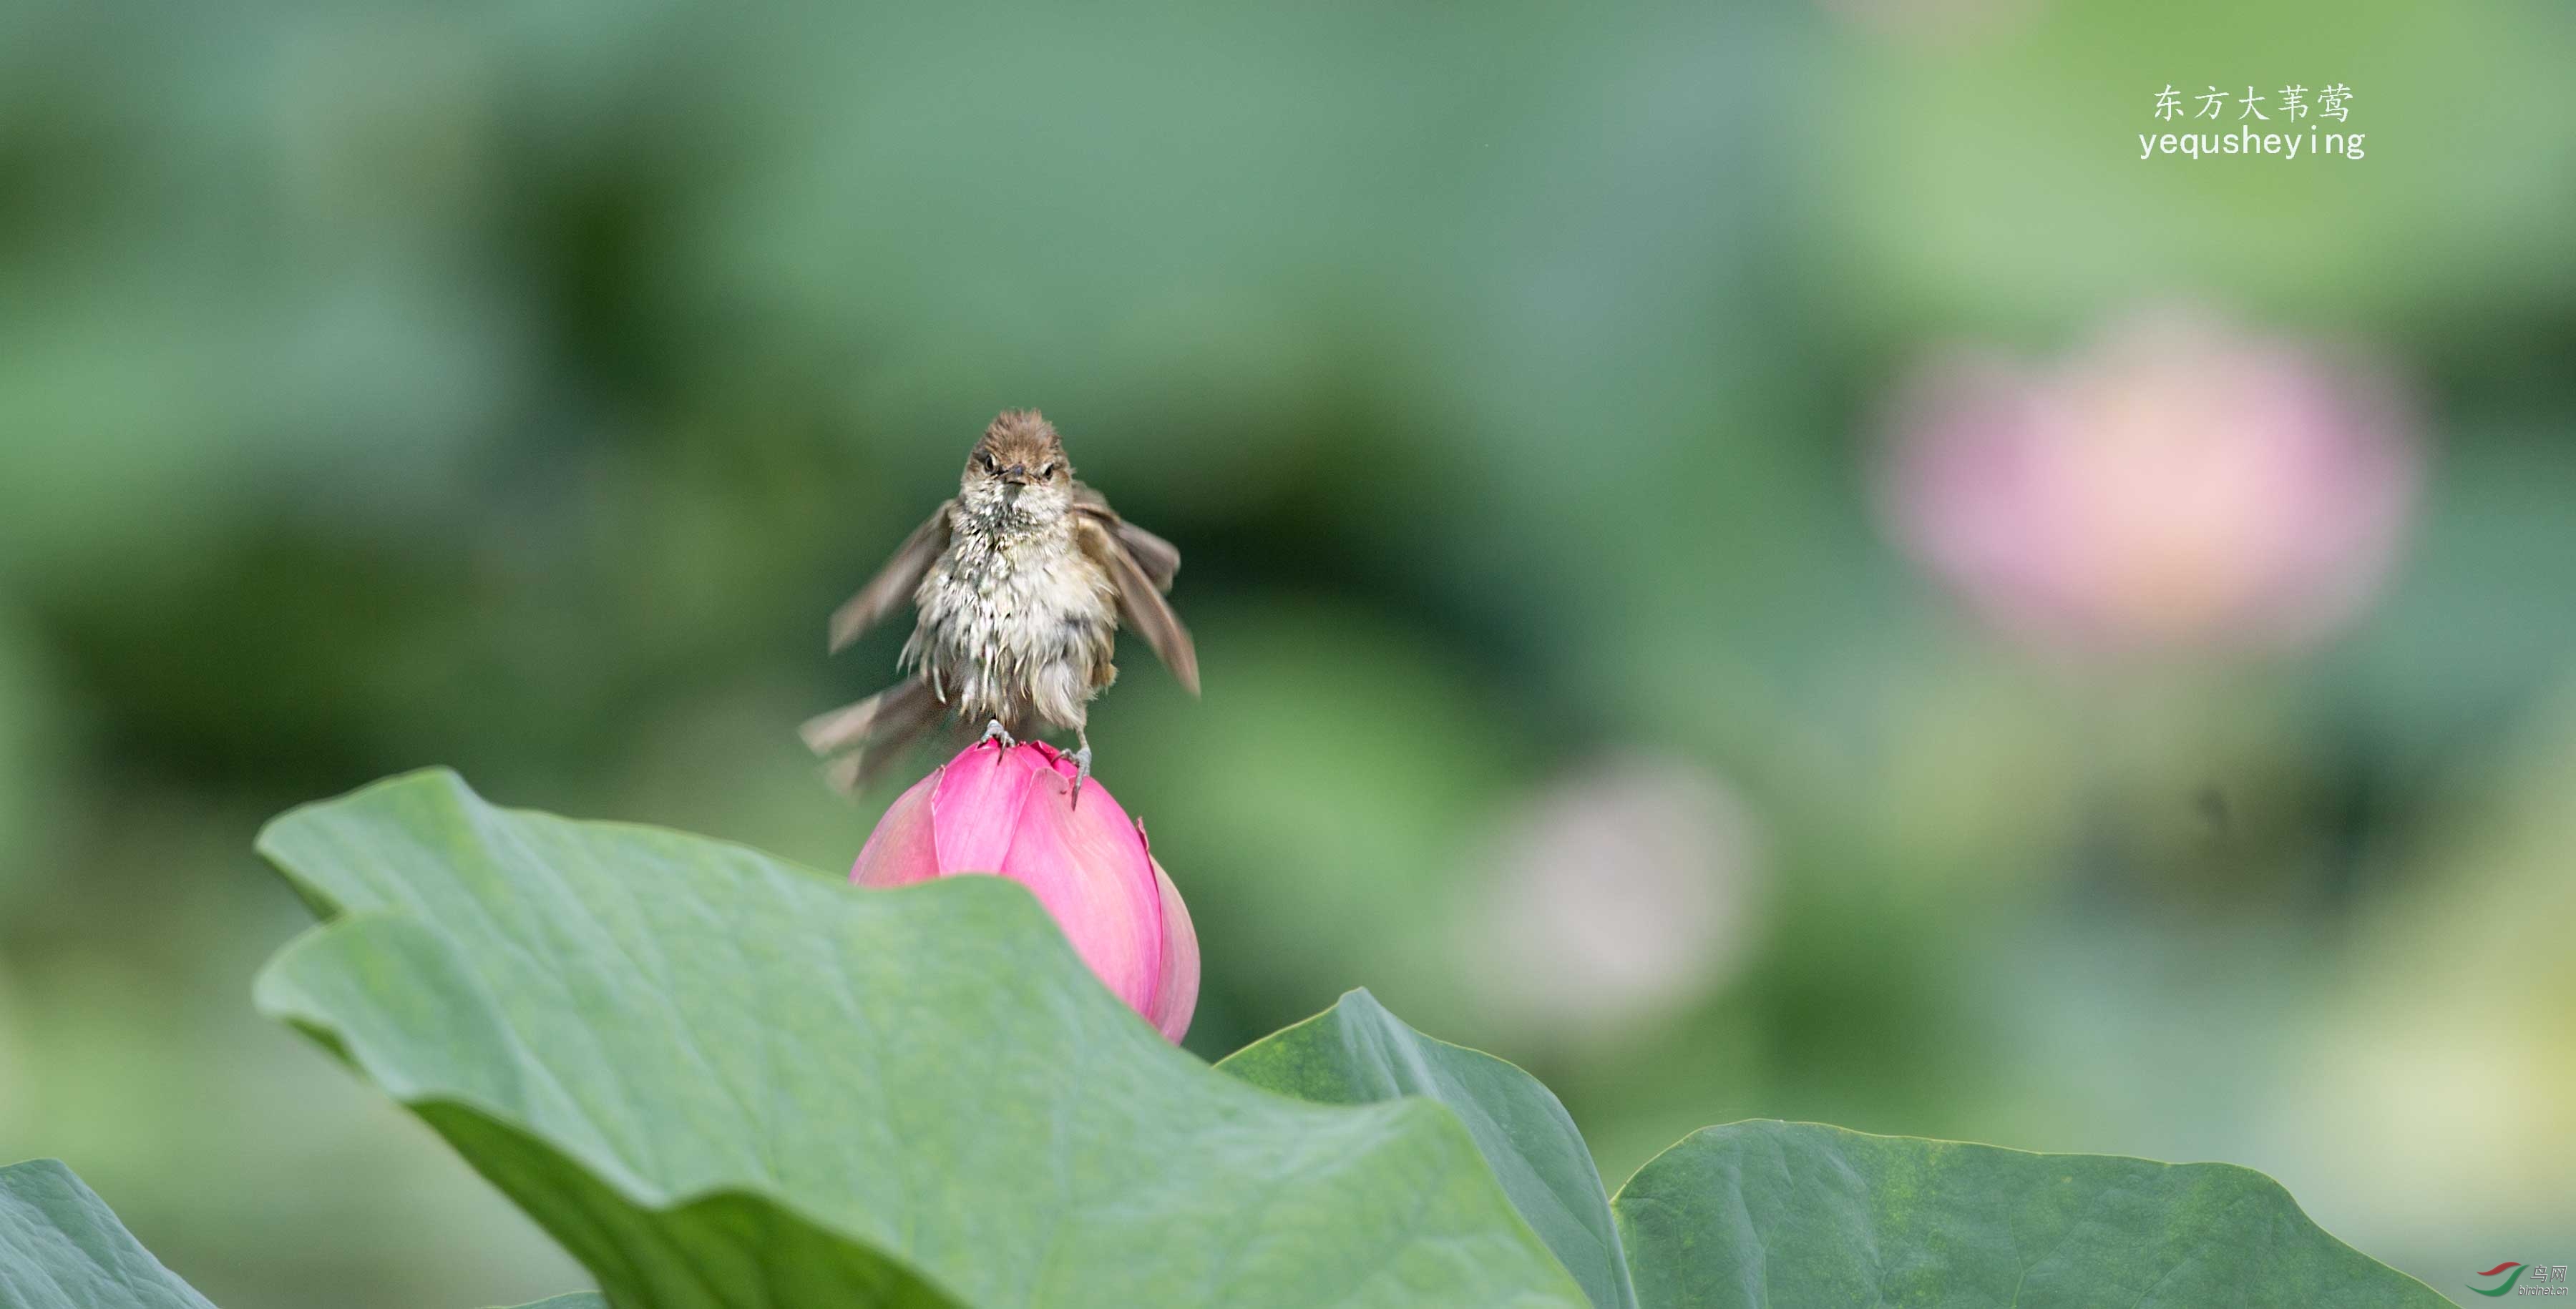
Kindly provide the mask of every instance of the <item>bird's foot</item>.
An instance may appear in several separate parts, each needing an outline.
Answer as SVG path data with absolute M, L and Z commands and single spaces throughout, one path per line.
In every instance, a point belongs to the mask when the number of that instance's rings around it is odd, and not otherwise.
M 1077 774 L 1072 784 L 1071 793 L 1071 806 L 1077 808 L 1084 784 L 1091 774 L 1092 754 L 1090 747 L 1085 744 L 1068 756 L 1077 764 Z
M 996 754 L 997 764 L 1004 755 L 1019 743 L 1006 731 L 998 719 L 990 719 L 982 737 L 977 743 L 978 747 L 984 744 L 998 742 L 1000 747 Z

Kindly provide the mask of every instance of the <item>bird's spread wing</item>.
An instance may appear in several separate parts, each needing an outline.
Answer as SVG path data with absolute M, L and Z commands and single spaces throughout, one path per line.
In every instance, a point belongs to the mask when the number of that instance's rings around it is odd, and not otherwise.
M 825 774 L 836 790 L 852 794 L 905 755 L 907 748 L 936 729 L 947 711 L 929 684 L 915 676 L 864 700 L 810 719 L 799 731 L 813 753 L 831 760 Z
M 1157 535 L 1123 519 L 1112 509 L 1103 495 L 1086 484 L 1077 482 L 1073 492 L 1075 510 L 1105 527 L 1134 560 L 1158 592 L 1168 592 L 1180 566 L 1180 554 L 1176 547 Z
M 950 544 L 950 514 L 955 501 L 943 502 L 935 512 L 906 538 L 879 572 L 832 615 L 829 627 L 829 649 L 836 654 L 899 605 L 909 602 L 930 568 Z
M 1121 614 L 1127 625 L 1140 633 L 1166 666 L 1193 696 L 1200 690 L 1194 644 L 1187 630 L 1163 596 L 1179 566 L 1178 551 L 1159 537 L 1122 522 L 1097 493 L 1081 487 L 1076 496 L 1078 538 L 1085 553 L 1103 565 L 1116 588 Z

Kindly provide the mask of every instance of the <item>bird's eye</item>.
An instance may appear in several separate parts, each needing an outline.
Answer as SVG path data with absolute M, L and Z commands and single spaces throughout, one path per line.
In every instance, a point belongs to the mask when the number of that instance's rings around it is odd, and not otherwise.
M 1042 467 L 1039 474 L 1042 479 L 1051 479 L 1056 472 L 1057 464 L 1050 462 Z
M 979 452 L 977 456 L 979 462 L 987 472 L 997 471 L 998 467 L 997 461 L 990 452 Z

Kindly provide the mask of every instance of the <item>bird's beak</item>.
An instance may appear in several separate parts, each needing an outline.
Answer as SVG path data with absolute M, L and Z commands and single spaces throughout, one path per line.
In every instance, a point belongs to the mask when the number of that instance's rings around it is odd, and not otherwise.
M 1002 480 L 1009 486 L 1022 487 L 1030 484 L 1025 465 L 1013 465 L 1001 473 Z

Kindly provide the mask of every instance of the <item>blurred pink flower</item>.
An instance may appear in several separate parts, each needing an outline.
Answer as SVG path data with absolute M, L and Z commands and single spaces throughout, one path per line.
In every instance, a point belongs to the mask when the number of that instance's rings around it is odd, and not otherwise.
M 2300 648 L 2334 632 L 2362 612 L 2384 581 L 2409 519 L 2421 472 L 2421 449 L 2387 378 L 2295 342 L 2245 335 L 2196 318 L 2139 318 L 2068 361 L 2045 367 L 1959 350 L 1927 364 L 1898 391 L 1884 467 L 1883 506 L 1899 544 L 2002 628 L 2033 644 L 2089 651 Z
M 1027 885 L 1104 985 L 1176 1043 L 1185 1034 L 1196 1003 L 1200 960 L 1193 926 L 1179 893 L 1149 850 L 1145 836 L 1096 777 L 1084 783 L 1078 806 L 1071 801 L 1075 764 L 1042 742 L 1005 748 L 993 743 L 970 747 L 897 798 L 866 842 L 853 867 L 851 880 L 866 887 L 893 887 L 959 873 L 990 873 Z
M 1469 969 L 1481 973 L 1480 992 L 1502 1018 L 1530 1031 L 1590 1040 L 1639 1028 L 1699 1001 L 1741 969 L 1760 933 L 1768 877 L 1757 826 L 1748 807 L 1723 780 L 1688 759 L 1656 753 L 1602 758 L 1529 797 L 1502 827 L 1476 907 L 1461 916 L 1455 944 Z

